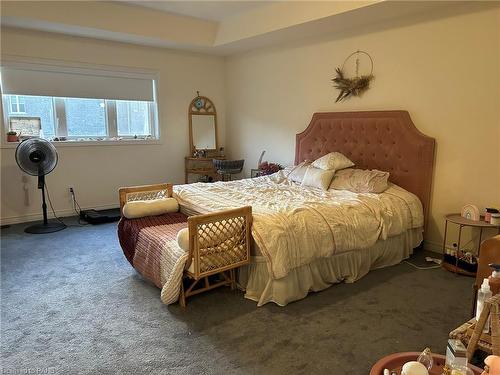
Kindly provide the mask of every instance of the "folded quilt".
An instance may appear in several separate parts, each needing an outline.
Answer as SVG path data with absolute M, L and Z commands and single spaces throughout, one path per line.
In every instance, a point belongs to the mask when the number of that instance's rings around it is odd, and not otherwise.
M 127 259 L 137 271 L 154 284 L 161 289 L 161 299 L 163 303 L 168 304 L 175 303 L 178 299 L 184 268 L 189 254 L 179 247 L 177 241 L 177 233 L 182 229 L 187 227 L 187 216 L 181 213 L 172 213 L 164 215 L 146 217 L 135 219 L 122 218 L 118 225 L 118 236 L 125 255 Z

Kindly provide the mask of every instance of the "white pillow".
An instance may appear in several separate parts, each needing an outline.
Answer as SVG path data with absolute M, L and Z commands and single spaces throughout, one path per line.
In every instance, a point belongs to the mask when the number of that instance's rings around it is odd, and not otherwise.
M 174 198 L 164 198 L 162 199 L 149 200 L 139 201 L 131 201 L 126 203 L 123 208 L 123 216 L 129 219 L 139 218 L 149 216 L 155 216 L 171 212 L 176 212 L 180 209 L 177 200 Z
M 177 241 L 180 248 L 186 252 L 189 252 L 189 229 L 187 228 L 182 228 L 177 234 Z
M 294 166 L 288 174 L 287 176 L 288 180 L 295 182 L 300 183 L 302 182 L 307 169 L 309 167 L 310 163 L 310 162 L 306 160 L 296 166 Z
M 344 155 L 338 152 L 332 152 L 315 160 L 311 165 L 314 167 L 319 168 L 325 170 L 339 170 L 347 168 L 354 166 L 354 163 Z
M 358 193 L 383 193 L 388 187 L 389 172 L 380 171 L 375 169 L 373 170 L 366 170 L 349 168 L 336 172 L 331 183 L 330 188 L 341 190 L 347 190 Z
M 323 190 L 327 190 L 330 184 L 335 172 L 334 170 L 325 170 L 309 166 L 306 171 L 304 177 L 302 181 L 301 186 L 308 186 L 320 188 Z

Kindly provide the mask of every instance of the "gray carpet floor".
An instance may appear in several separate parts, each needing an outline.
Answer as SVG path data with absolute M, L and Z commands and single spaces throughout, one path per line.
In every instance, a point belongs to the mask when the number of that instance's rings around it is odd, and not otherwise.
M 357 375 L 368 374 L 373 363 L 382 356 L 399 351 L 418 351 L 429 345 L 434 352 L 444 353 L 448 332 L 466 320 L 470 311 L 472 279 L 454 275 L 441 269 L 420 271 L 404 263 L 372 272 L 355 284 L 339 284 L 284 307 L 269 304 L 257 309 L 255 302 L 244 299 L 243 293 L 223 288 L 191 298 L 185 311 L 179 305 L 165 306 L 160 302 L 159 290 L 143 281 L 124 258 L 117 242 L 116 223 L 97 226 L 71 227 L 58 233 L 43 235 L 24 234 L 20 224 L 1 231 L 1 321 L 2 373 L 32 373 L 36 370 L 51 374 L 349 374 Z M 411 260 L 421 264 L 425 253 L 420 250 Z

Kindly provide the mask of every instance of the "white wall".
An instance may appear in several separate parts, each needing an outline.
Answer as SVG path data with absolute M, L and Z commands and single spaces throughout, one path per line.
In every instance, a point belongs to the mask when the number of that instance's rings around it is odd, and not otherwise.
M 184 158 L 189 151 L 187 110 L 190 102 L 196 95 L 196 90 L 212 99 L 217 107 L 220 144 L 225 144 L 225 107 L 224 60 L 219 57 L 123 44 L 61 35 L 13 29 L 1 29 L 1 55 L 15 55 L 36 58 L 52 59 L 91 64 L 119 66 L 157 71 L 159 75 L 159 91 L 158 96 L 160 129 L 162 136 L 162 145 L 128 145 L 65 147 L 58 145 L 59 165 L 48 177 L 47 182 L 55 209 L 62 215 L 71 214 L 72 207 L 68 190 L 69 185 L 74 186 L 80 205 L 87 208 L 116 207 L 118 203 L 117 187 L 170 181 L 176 183 L 183 183 Z M 31 204 L 25 206 L 22 178 L 22 173 L 16 165 L 12 147 L 1 151 L 1 224 L 38 219 L 40 212 L 40 195 L 36 188 L 36 178 L 29 177 Z
M 399 20 L 390 24 L 369 26 L 337 35 L 243 54 L 228 58 L 226 79 L 228 113 L 227 148 L 231 156 L 246 159 L 246 172 L 255 167 L 261 150 L 267 150 L 265 160 L 288 164 L 294 161 L 295 135 L 306 127 L 313 113 L 319 111 L 379 110 L 403 109 L 409 111 L 414 123 L 421 131 L 437 139 L 437 150 L 429 232 L 427 238 L 429 248 L 438 250 L 442 241 L 444 213 L 458 212 L 465 203 L 473 203 L 482 208 L 495 204 L 500 207 L 500 105 L 499 101 L 500 79 L 499 39 L 500 33 L 500 10 L 487 4 L 478 11 L 465 3 L 434 14 Z M 342 103 L 334 103 L 337 93 L 331 85 L 335 67 L 341 65 L 346 56 L 358 49 L 369 51 L 374 60 L 376 77 L 370 90 L 361 98 L 354 98 Z
M 266 159 L 287 164 L 293 162 L 295 134 L 303 130 L 315 111 L 404 109 L 409 111 L 417 128 L 438 140 L 428 243 L 429 248 L 438 249 L 443 233 L 443 214 L 457 211 L 466 203 L 474 203 L 481 207 L 500 204 L 500 102 L 500 58 L 499 54 L 500 12 L 497 3 L 456 5 L 428 14 L 416 15 L 380 25 L 369 25 L 342 33 L 251 52 L 224 59 L 217 57 L 36 32 L 2 28 L 2 54 L 157 70 L 160 75 L 159 109 L 163 143 L 158 145 L 59 147 L 60 164 L 47 180 L 55 207 L 61 213 L 72 212 L 67 186 L 74 186 L 82 207 L 105 207 L 117 205 L 117 187 L 165 181 L 183 182 L 183 158 L 188 152 L 187 106 L 197 90 L 213 99 L 217 107 L 221 143 L 232 157 L 246 159 L 246 173 L 255 165 L 262 149 L 267 150 Z M 1 223 L 33 219 L 40 213 L 40 204 L 35 179 L 30 177 L 32 204 L 25 206 L 20 172 L 15 163 L 13 149 L 1 149 Z M 355 98 L 343 103 L 334 103 L 336 92 L 331 86 L 334 69 L 355 49 L 367 50 L 374 57 L 376 78 L 371 89 L 361 98 Z M 224 107 L 228 108 L 226 129 Z

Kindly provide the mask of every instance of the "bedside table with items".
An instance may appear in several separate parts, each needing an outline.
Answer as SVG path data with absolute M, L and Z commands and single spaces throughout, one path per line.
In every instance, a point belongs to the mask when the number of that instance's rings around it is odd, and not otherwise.
M 467 270 L 459 266 L 460 259 L 459 255 L 461 251 L 461 245 L 462 229 L 465 227 L 479 228 L 479 239 L 478 243 L 477 256 L 479 256 L 480 248 L 484 229 L 497 229 L 497 233 L 500 234 L 500 223 L 491 224 L 485 221 L 482 215 L 479 220 L 473 220 L 463 217 L 458 213 L 445 215 L 445 228 L 442 251 L 443 249 L 443 268 L 444 268 L 452 272 L 458 273 L 469 276 L 475 276 L 475 271 L 471 270 Z M 456 256 L 454 256 L 454 262 L 450 260 L 451 256 L 447 254 L 446 245 L 448 230 L 448 223 L 452 223 L 459 226 L 458 236 L 456 250 Z

